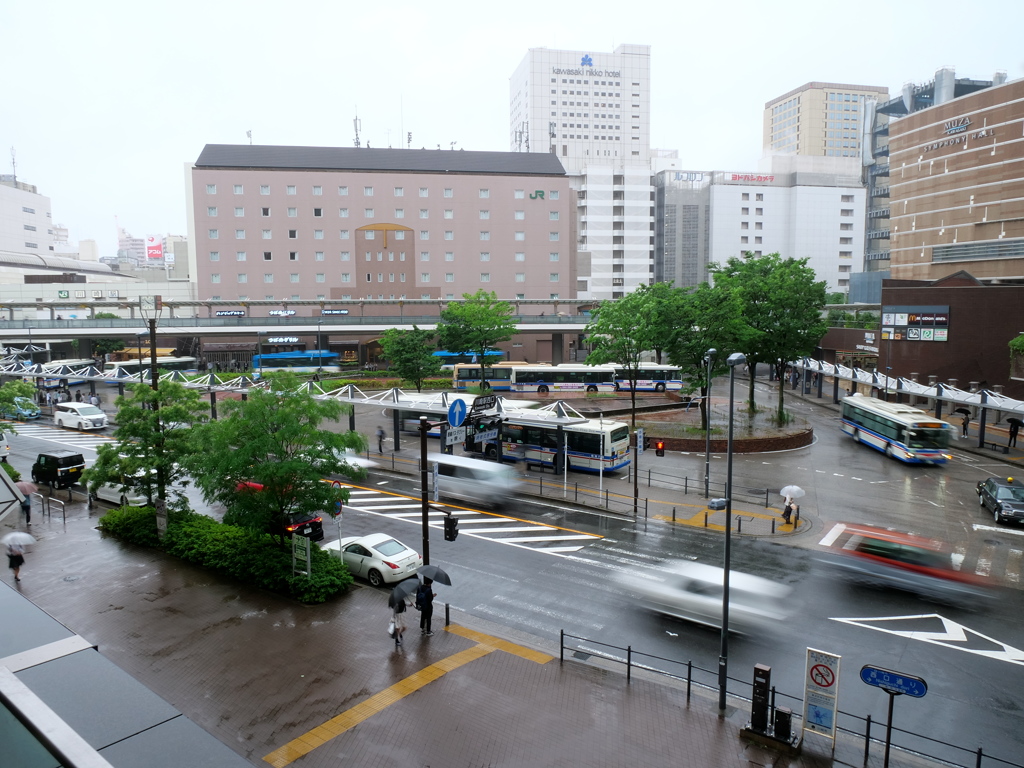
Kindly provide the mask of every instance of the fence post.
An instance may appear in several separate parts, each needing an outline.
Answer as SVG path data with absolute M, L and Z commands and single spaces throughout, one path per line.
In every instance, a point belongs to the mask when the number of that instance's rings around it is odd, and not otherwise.
M 645 497 L 644 509 L 645 513 L 645 519 L 649 518 L 648 517 L 648 512 L 649 498 Z
M 610 494 L 609 489 L 605 489 L 605 510 L 609 509 L 610 498 Z
M 982 765 L 983 755 L 982 747 L 979 747 L 977 751 L 976 768 L 981 768 Z
M 687 703 L 691 702 L 690 701 L 691 691 L 692 667 L 692 660 L 688 660 L 687 665 L 687 674 L 686 697 Z
M 647 480 L 649 489 L 651 486 L 651 468 L 648 468 L 648 478 Z
M 769 493 L 768 489 L 766 489 L 765 494 L 765 508 L 768 508 L 769 504 Z
M 627 647 L 627 683 L 631 682 L 631 645 Z
M 564 663 L 564 629 L 560 629 L 560 664 Z
M 864 765 L 867 765 L 869 758 L 870 736 L 872 719 L 870 713 L 866 718 L 865 746 L 864 747 Z
M 688 476 L 684 476 L 684 495 L 688 495 Z

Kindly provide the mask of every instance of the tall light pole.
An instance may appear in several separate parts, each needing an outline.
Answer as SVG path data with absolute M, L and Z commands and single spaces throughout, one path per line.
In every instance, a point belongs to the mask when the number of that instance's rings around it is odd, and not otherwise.
M 258 348 L 257 357 L 259 362 L 258 369 L 258 377 L 262 380 L 263 357 L 262 348 L 262 330 L 258 330 Z
M 143 335 L 148 334 L 148 331 L 137 332 L 137 346 L 138 354 L 139 376 L 139 382 L 144 383 L 143 372 L 142 344 L 141 343 Z
M 726 359 L 729 370 L 729 402 L 727 448 L 727 470 L 725 490 L 726 512 L 724 559 L 721 643 L 719 666 L 719 712 L 725 714 L 728 673 L 728 649 L 731 543 L 732 483 L 733 457 L 734 409 L 735 369 L 747 361 L 743 353 L 733 353 Z
M 318 376 L 322 373 L 322 350 L 321 327 L 322 319 L 318 319 L 317 342 L 318 364 L 317 372 Z
M 705 498 L 710 498 L 709 488 L 710 478 L 710 437 L 711 415 L 710 411 L 711 405 L 710 397 L 713 360 L 718 351 L 714 348 L 709 348 L 705 354 L 704 360 L 707 369 L 706 374 L 705 407 L 706 424 L 705 469 L 704 483 L 705 485 Z

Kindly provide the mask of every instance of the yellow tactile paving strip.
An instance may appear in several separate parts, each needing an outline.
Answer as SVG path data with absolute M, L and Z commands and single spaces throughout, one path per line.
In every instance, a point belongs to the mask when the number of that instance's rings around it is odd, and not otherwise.
M 474 641 L 478 644 L 428 666 L 387 688 L 268 754 L 262 759 L 276 768 L 283 768 L 322 745 L 449 672 L 477 659 L 499 650 L 542 664 L 551 661 L 553 657 L 495 637 L 454 625 L 450 625 L 445 630 Z
M 677 514 L 674 520 L 671 516 L 661 515 L 651 515 L 652 518 L 671 523 L 725 532 L 725 512 L 721 510 L 712 510 L 706 507 L 698 507 L 691 505 L 681 505 L 684 506 L 692 506 L 698 511 L 690 517 L 685 517 Z M 802 519 L 794 524 L 787 524 L 783 522 L 778 514 L 743 511 L 741 515 L 745 518 L 754 518 L 767 521 L 776 520 L 775 532 L 780 534 L 791 533 L 805 528 L 811 522 L 807 519 Z M 713 521 L 717 518 L 721 520 L 720 524 Z M 733 509 L 734 518 L 739 514 Z

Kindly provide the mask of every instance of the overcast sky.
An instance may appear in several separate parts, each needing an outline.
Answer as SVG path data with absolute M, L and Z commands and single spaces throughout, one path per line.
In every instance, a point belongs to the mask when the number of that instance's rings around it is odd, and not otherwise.
M 353 146 L 353 116 L 360 116 L 364 144 L 399 147 L 405 131 L 413 132 L 413 148 L 455 145 L 456 149 L 508 151 L 509 78 L 530 47 L 609 52 L 622 43 L 651 45 L 652 147 L 679 150 L 683 167 L 698 170 L 755 170 L 760 154 L 764 102 L 812 80 L 883 86 L 895 97 L 905 82 L 926 82 L 943 66 L 954 66 L 958 76 L 986 80 L 1001 69 L 1013 80 L 1024 76 L 1023 0 L 988 0 L 984 2 L 897 0 L 841 3 L 815 1 L 591 2 L 409 2 L 177 0 L 173 3 L 60 0 L 24 2 L 0 1 L 0 170 L 11 173 L 9 148 L 16 150 L 17 176 L 52 199 L 53 221 L 69 227 L 71 240 L 97 239 L 102 256 L 116 252 L 116 220 L 133 235 L 186 234 L 184 163 L 195 161 L 206 143 L 246 143 L 249 129 L 256 144 Z

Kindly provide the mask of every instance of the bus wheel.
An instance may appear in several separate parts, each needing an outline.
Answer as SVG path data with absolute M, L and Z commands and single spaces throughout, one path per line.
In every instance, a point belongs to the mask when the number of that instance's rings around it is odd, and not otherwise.
M 860 437 L 859 430 L 855 430 L 852 434 L 852 439 L 856 442 L 860 442 Z
M 595 393 L 599 390 L 596 386 L 592 385 L 588 385 L 586 388 L 586 392 L 591 393 Z
M 655 391 L 658 392 L 664 392 L 666 388 L 664 383 L 657 383 L 655 386 Z
M 496 460 L 498 452 L 496 446 L 492 445 L 485 446 L 485 456 L 487 459 Z
M 539 394 L 548 394 L 549 390 L 548 386 L 546 385 L 539 385 L 537 390 Z
M 891 444 L 887 444 L 884 452 L 887 458 L 893 458 L 893 452 Z

